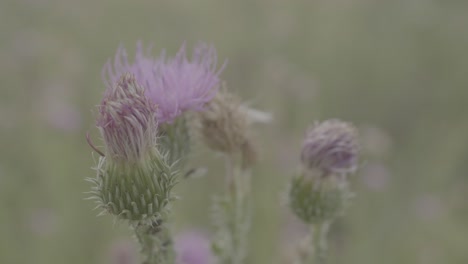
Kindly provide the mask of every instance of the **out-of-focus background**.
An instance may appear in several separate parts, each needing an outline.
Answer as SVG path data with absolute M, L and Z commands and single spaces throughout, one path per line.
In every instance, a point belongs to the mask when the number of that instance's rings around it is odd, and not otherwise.
M 351 181 L 356 196 L 345 217 L 336 222 L 330 238 L 330 263 L 413 264 L 468 263 L 468 50 L 468 1 L 404 0 L 382 1 L 360 0 L 238 0 L 234 1 L 202 0 L 141 1 L 1 0 L 0 6 L 0 263 L 68 264 L 115 263 L 113 259 L 133 254 L 134 248 L 130 233 L 124 224 L 115 224 L 111 216 L 97 217 L 92 202 L 82 200 L 90 186 L 83 179 L 94 175 L 91 151 L 85 141 L 85 133 L 90 130 L 95 138 L 94 117 L 104 88 L 100 69 L 122 43 L 132 55 L 137 40 L 153 44 L 154 56 L 163 48 L 173 55 L 185 40 L 189 48 L 201 40 L 216 45 L 220 60 L 229 59 L 222 76 L 231 90 L 255 107 L 273 113 L 274 122 L 256 127 L 261 159 L 253 175 L 255 219 L 252 226 L 249 264 L 288 263 L 292 245 L 301 239 L 303 229 L 288 212 L 283 202 L 287 181 L 298 164 L 301 141 L 305 130 L 314 120 L 338 118 L 356 123 L 361 132 L 364 156 L 361 169 Z M 212 195 L 220 191 L 223 176 L 218 157 L 207 150 L 201 149 L 193 164 L 209 166 L 208 177 L 181 183 L 176 191 L 182 198 L 174 208 L 174 229 L 178 232 L 195 229 L 210 234 L 209 209 Z

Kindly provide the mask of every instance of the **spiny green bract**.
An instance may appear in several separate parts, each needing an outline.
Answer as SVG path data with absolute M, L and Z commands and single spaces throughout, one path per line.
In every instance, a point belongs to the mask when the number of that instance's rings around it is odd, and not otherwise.
M 190 138 L 189 128 L 187 124 L 186 117 L 183 115 L 175 119 L 175 121 L 171 124 L 162 124 L 159 128 L 158 148 L 162 150 L 166 153 L 168 153 L 168 162 L 172 164 L 176 164 L 177 169 L 183 169 L 187 158 L 190 152 L 191 136 Z
M 116 163 L 103 157 L 100 158 L 97 168 L 96 167 L 97 174 L 96 178 L 88 180 L 95 184 L 91 192 L 92 196 L 91 198 L 96 200 L 99 208 L 106 209 L 103 211 L 114 215 L 121 219 L 137 221 L 151 221 L 160 219 L 164 216 L 168 209 L 168 204 L 176 198 L 171 192 L 177 181 L 178 171 L 174 170 L 172 165 L 168 165 L 166 156 L 156 153 L 155 156 L 144 163 Z
M 313 224 L 320 223 L 331 220 L 342 214 L 348 199 L 352 196 L 346 185 L 339 184 L 329 177 L 323 179 L 316 177 L 311 178 L 300 175 L 292 179 L 289 194 L 289 204 L 293 212 L 306 223 Z

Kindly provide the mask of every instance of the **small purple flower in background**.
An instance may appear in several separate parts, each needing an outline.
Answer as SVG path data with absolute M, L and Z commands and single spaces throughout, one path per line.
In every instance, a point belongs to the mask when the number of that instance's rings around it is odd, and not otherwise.
M 178 235 L 175 239 L 175 250 L 177 255 L 176 260 L 176 264 L 214 264 L 214 256 L 212 255 L 210 243 L 209 239 L 202 233 L 195 231 L 187 232 Z
M 45 110 L 45 118 L 50 125 L 55 129 L 60 130 L 64 132 L 71 133 L 78 131 L 81 127 L 82 118 L 80 112 L 72 105 L 64 104 L 58 103 L 60 104 L 54 104 L 48 106 Z
M 378 158 L 380 159 L 386 156 L 390 153 L 392 146 L 392 138 L 390 134 L 382 128 L 374 125 L 365 125 L 360 128 L 361 139 L 362 143 L 362 151 L 368 156 L 374 158 Z
M 137 262 L 137 249 L 136 249 L 134 244 L 130 241 L 122 240 L 124 241 L 117 241 L 113 243 L 110 249 L 109 256 L 109 264 L 136 264 Z
M 375 161 L 367 163 L 362 169 L 361 175 L 362 175 L 361 179 L 367 188 L 372 191 L 379 192 L 386 190 L 390 182 L 391 174 L 388 168 L 383 164 Z
M 199 44 L 195 49 L 191 60 L 187 60 L 185 45 L 183 45 L 174 58 L 166 58 L 164 51 L 160 57 L 156 59 L 145 53 L 151 52 L 151 48 L 144 52 L 142 44 L 138 43 L 134 62 L 130 64 L 125 49 L 121 46 L 117 51 L 113 63 L 108 62 L 103 69 L 103 78 L 108 87 L 115 84 L 123 74 L 130 72 L 134 75 L 138 83 L 144 87 L 146 91 L 146 95 L 158 106 L 157 117 L 159 123 L 170 123 L 183 112 L 189 110 L 201 110 L 205 103 L 209 102 L 214 96 L 219 88 L 220 82 L 219 75 L 223 67 L 216 71 L 217 58 L 215 49 L 211 46 L 204 44 Z

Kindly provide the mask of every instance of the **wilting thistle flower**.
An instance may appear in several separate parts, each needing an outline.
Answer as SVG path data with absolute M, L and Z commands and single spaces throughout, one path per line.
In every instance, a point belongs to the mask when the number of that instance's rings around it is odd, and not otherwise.
M 241 153 L 246 166 L 251 165 L 255 159 L 255 152 L 249 134 L 249 124 L 248 113 L 241 104 L 240 100 L 235 96 L 223 90 L 216 95 L 214 99 L 207 104 L 204 111 L 196 112 L 195 125 L 202 139 L 207 146 L 215 151 L 231 154 Z
M 166 206 L 172 198 L 171 190 L 175 183 L 175 174 L 167 163 L 165 157 L 161 155 L 156 147 L 157 132 L 156 105 L 146 97 L 144 88 L 137 83 L 131 74 L 126 74 L 114 85 L 107 88 L 100 106 L 97 124 L 105 143 L 105 156 L 100 158 L 97 170 L 97 178 L 90 180 L 97 185 L 92 190 L 93 198 L 97 199 L 100 207 L 122 219 L 135 220 L 152 220 L 159 219 L 164 212 Z
M 354 172 L 357 166 L 358 156 L 357 134 L 355 128 L 350 124 L 337 120 L 329 120 L 321 123 L 317 123 L 309 129 L 302 147 L 302 152 L 301 156 L 302 164 L 308 169 L 319 169 L 323 174 L 336 173 L 342 174 Z
M 174 58 L 167 59 L 164 52 L 156 59 L 147 54 L 150 50 L 149 48 L 146 54 L 143 50 L 142 44 L 138 43 L 134 62 L 130 64 L 125 49 L 121 47 L 118 49 L 113 63 L 108 62 L 103 70 L 103 78 L 107 85 L 111 86 L 124 74 L 128 72 L 134 74 L 137 83 L 145 88 L 146 95 L 158 106 L 157 113 L 157 118 L 160 123 L 170 123 L 183 112 L 189 110 L 201 110 L 205 104 L 211 100 L 215 95 L 219 87 L 220 80 L 219 75 L 223 67 L 218 70 L 216 69 L 217 59 L 216 52 L 214 48 L 205 44 L 201 44 L 196 47 L 191 60 L 187 59 L 185 45 L 183 45 Z

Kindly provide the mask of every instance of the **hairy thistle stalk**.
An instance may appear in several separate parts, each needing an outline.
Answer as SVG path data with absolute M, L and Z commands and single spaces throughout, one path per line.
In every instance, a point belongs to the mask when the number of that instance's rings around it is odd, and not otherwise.
M 217 237 L 213 247 L 215 253 L 218 257 L 219 263 L 228 264 L 242 264 L 247 254 L 247 238 L 251 220 L 250 189 L 250 175 L 248 171 L 243 170 L 233 162 L 232 157 L 226 156 L 225 166 L 226 168 L 226 191 L 224 195 L 216 198 L 214 206 L 214 220 L 217 231 Z
M 165 225 L 163 221 L 156 220 L 149 224 L 134 223 L 131 228 L 133 228 L 138 241 L 141 246 L 141 252 L 145 259 L 143 264 L 162 263 L 174 263 L 175 256 L 173 249 L 173 242 L 169 230 Z
M 327 246 L 327 237 L 329 226 L 331 225 L 331 221 L 325 221 L 325 222 L 314 224 L 311 228 L 312 235 L 313 239 L 313 254 L 315 261 L 315 263 L 325 263 L 326 258 Z

